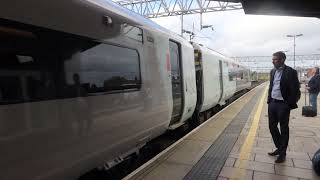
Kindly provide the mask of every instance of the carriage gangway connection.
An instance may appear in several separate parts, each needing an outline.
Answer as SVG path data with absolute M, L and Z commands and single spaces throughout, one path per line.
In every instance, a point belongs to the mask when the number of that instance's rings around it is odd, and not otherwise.
M 311 159 L 320 146 L 320 117 L 310 118 L 301 116 L 301 107 L 305 104 L 303 95 L 298 104 L 299 108 L 291 111 L 289 126 L 290 126 L 290 137 L 287 155 L 287 160 L 281 164 L 274 164 L 275 158 L 268 156 L 267 153 L 275 149 L 268 127 L 267 102 L 266 104 L 268 83 L 263 83 L 250 91 L 192 131 L 136 170 L 124 178 L 124 180 L 176 180 L 180 179 L 187 180 L 212 180 L 216 179 L 220 180 L 235 179 L 258 180 L 269 180 L 288 179 L 293 180 L 316 179 L 320 179 L 313 171 Z

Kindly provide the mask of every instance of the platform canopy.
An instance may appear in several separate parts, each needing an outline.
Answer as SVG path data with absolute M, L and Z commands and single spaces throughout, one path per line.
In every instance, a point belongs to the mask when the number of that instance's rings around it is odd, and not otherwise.
M 268 15 L 278 15 L 293 16 L 312 17 L 316 17 L 320 18 L 320 1 L 318 0 L 223 0 L 227 2 L 241 3 L 246 14 Z

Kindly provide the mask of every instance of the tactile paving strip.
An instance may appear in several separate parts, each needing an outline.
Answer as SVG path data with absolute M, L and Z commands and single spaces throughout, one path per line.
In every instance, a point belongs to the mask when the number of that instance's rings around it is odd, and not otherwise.
M 242 129 L 247 121 L 249 116 L 251 112 L 258 100 L 262 92 L 257 92 L 252 98 L 238 114 L 234 118 L 232 121 L 222 133 L 218 138 L 210 147 L 203 156 L 191 170 L 184 178 L 184 180 L 216 180 L 227 158 L 238 138 Z

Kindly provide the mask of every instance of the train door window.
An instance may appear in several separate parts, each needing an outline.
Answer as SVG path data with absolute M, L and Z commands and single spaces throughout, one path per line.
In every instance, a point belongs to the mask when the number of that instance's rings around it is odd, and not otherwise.
M 200 50 L 194 50 L 195 62 L 195 66 L 196 70 L 200 70 L 201 68 L 201 60 L 202 56 L 201 58 L 202 55 Z
M 229 63 L 224 62 L 225 66 L 227 69 L 228 73 L 229 81 L 233 81 L 233 72 L 231 64 Z
M 126 92 L 140 89 L 141 85 L 139 53 L 136 50 L 127 48 L 103 43 L 83 37 L 33 26 L 0 19 L 0 104 L 6 104 L 74 97 L 92 95 L 99 95 L 93 93 L 108 92 L 106 93 Z
M 179 47 L 177 43 L 170 41 L 170 53 L 171 67 L 171 71 L 172 79 L 176 81 L 179 81 L 180 79 L 180 64 L 179 60 L 180 58 Z
M 170 41 L 169 46 L 170 52 L 171 70 L 172 86 L 173 106 L 172 119 L 171 124 L 172 124 L 180 120 L 182 108 L 183 99 L 182 98 L 182 83 L 180 63 L 180 55 L 179 46 L 176 42 Z
M 236 73 L 234 65 L 231 63 L 226 63 L 228 68 L 229 81 L 235 81 L 236 79 Z

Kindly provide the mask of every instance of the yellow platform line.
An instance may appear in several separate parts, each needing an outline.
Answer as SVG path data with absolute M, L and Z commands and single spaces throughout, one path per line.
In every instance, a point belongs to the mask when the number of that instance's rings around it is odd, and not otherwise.
M 239 159 L 241 156 L 241 159 L 249 159 L 250 153 L 252 150 L 254 141 L 257 131 L 261 115 L 263 106 L 264 105 L 264 101 L 266 97 L 268 87 L 266 87 L 262 97 L 259 102 L 258 107 L 254 115 L 254 120 L 253 118 L 252 124 L 249 131 L 244 143 L 241 148 L 239 155 Z M 236 180 L 234 179 L 245 179 L 247 163 L 245 162 L 243 163 L 241 163 L 241 169 L 239 168 L 235 171 L 230 179 Z

